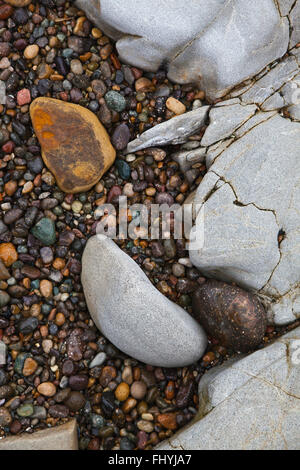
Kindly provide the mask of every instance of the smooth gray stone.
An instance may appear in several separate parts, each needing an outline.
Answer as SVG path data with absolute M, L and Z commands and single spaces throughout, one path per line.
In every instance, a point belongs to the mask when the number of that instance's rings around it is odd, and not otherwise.
M 266 66 L 286 53 L 289 41 L 289 22 L 287 17 L 281 15 L 273 0 L 262 0 L 258 2 L 245 0 L 190 0 L 187 5 L 184 0 L 169 0 L 168 2 L 144 0 L 91 0 L 77 0 L 77 5 L 88 13 L 90 18 L 108 35 L 118 41 L 116 45 L 121 60 L 147 71 L 157 71 L 162 64 L 168 64 L 168 75 L 171 80 L 180 83 L 198 82 L 208 97 L 213 99 L 223 96 L 233 87 L 257 74 Z
M 158 445 L 157 450 L 261 450 L 299 450 L 300 432 L 300 327 L 277 340 L 274 344 L 267 347 L 239 360 L 227 361 L 224 365 L 217 367 L 206 373 L 199 383 L 199 412 L 193 423 L 170 439 Z
M 101 365 L 105 362 L 107 355 L 106 357 L 106 353 L 103 352 L 99 352 L 91 362 L 89 365 L 89 368 L 93 368 Z
M 7 347 L 3 341 L 0 341 L 0 365 L 5 365 L 6 363 L 6 361 Z
M 139 137 L 128 144 L 126 151 L 126 153 L 133 153 L 139 150 L 151 147 L 162 146 L 172 144 L 174 145 L 183 143 L 187 141 L 188 137 L 194 134 L 202 128 L 205 123 L 210 106 L 204 106 L 176 117 L 157 125 L 143 133 Z
M 0 80 L 0 104 L 5 105 L 6 103 L 6 83 L 4 81 Z
M 169 300 L 154 287 L 139 266 L 111 240 L 101 235 L 97 235 L 89 239 L 83 255 L 82 268 L 82 282 L 89 311 L 97 327 L 114 345 L 127 354 L 141 361 L 155 366 L 172 367 L 180 367 L 191 364 L 198 360 L 204 353 L 207 343 L 206 335 L 198 323 L 183 309 Z
M 255 291 L 261 296 L 268 310 L 269 318 L 277 324 L 290 323 L 300 316 L 300 175 L 300 124 L 283 118 L 277 113 L 256 113 L 236 134 L 236 138 L 209 164 L 209 171 L 199 186 L 193 203 L 199 205 L 195 214 L 200 214 L 199 206 L 204 205 L 204 245 L 190 251 L 190 260 L 203 274 L 223 280 L 236 282 L 245 288 Z M 281 230 L 286 234 L 279 247 L 278 235 Z M 197 224 L 191 231 L 190 240 L 194 242 Z

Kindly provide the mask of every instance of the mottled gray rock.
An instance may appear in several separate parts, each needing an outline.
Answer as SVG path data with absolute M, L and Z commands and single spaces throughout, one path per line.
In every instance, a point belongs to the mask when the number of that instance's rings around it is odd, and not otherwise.
M 156 450 L 203 450 L 295 450 L 299 449 L 300 434 L 300 329 L 298 328 L 278 340 L 273 344 L 246 357 L 239 360 L 231 361 L 206 373 L 199 383 L 199 412 L 193 423 L 184 430 L 178 433 L 169 440 L 161 443 Z
M 6 359 L 7 347 L 3 341 L 0 341 L 0 365 L 2 365 L 6 364 Z
M 246 104 L 253 103 L 262 104 L 276 92 L 281 89 L 284 85 L 295 77 L 299 72 L 299 66 L 297 61 L 294 56 L 290 56 L 285 59 L 281 61 L 278 65 L 273 68 L 261 78 L 255 82 L 252 87 L 241 96 L 241 100 Z
M 286 15 L 287 5 L 282 3 L 282 15 L 273 0 L 261 0 L 257 2 L 245 0 L 190 0 L 187 8 L 184 0 L 171 0 L 167 2 L 144 0 L 101 0 L 101 10 L 98 0 L 77 0 L 76 4 L 86 11 L 91 19 L 107 34 L 117 40 L 117 48 L 122 60 L 145 70 L 156 71 L 163 62 L 169 65 L 169 79 L 181 83 L 198 82 L 211 99 L 222 96 L 234 86 L 255 75 L 267 65 L 285 54 L 289 43 L 289 22 Z M 296 23 L 295 12 L 291 14 Z M 295 42 L 296 32 L 292 40 Z
M 143 133 L 136 139 L 128 144 L 126 151 L 128 154 L 146 148 L 171 144 L 175 145 L 183 143 L 187 141 L 188 137 L 194 134 L 201 129 L 205 123 L 208 114 L 209 106 L 204 106 L 192 111 L 188 112 L 157 125 Z
M 172 367 L 179 367 L 193 363 L 201 357 L 207 345 L 206 335 L 197 322 L 183 309 L 163 296 L 151 283 L 147 277 L 135 262 L 127 255 L 111 240 L 100 235 L 90 238 L 83 254 L 82 275 L 82 282 L 87 303 L 91 316 L 99 329 L 113 344 L 127 354 L 145 363 L 157 366 Z
M 77 426 L 76 419 L 73 419 L 65 424 L 52 428 L 39 431 L 29 434 L 24 433 L 18 436 L 11 436 L 0 440 L 0 450 L 10 450 L 14 451 L 19 450 L 33 451 L 44 450 L 78 450 Z
M 293 9 L 291 10 L 289 18 L 290 18 L 290 22 L 292 30 L 290 42 L 290 47 L 293 47 L 300 42 L 300 2 L 297 0 L 294 4 Z
M 204 206 L 204 245 L 190 251 L 191 262 L 208 276 L 227 281 L 233 281 L 245 288 L 258 292 L 268 308 L 269 318 L 279 325 L 293 321 L 300 316 L 300 141 L 300 124 L 283 118 L 278 113 L 257 113 L 240 127 L 235 138 L 213 159 L 209 151 L 210 160 L 207 164 L 209 171 L 198 188 L 193 205 L 198 204 L 198 211 Z M 195 241 L 196 225 L 191 232 L 191 242 Z M 278 235 L 284 232 L 284 238 L 279 246 Z
M 243 106 L 238 103 L 232 103 L 229 101 L 227 105 L 221 104 L 210 110 L 209 117 L 210 123 L 201 141 L 201 145 L 205 147 L 209 146 L 232 135 L 234 131 L 255 114 L 258 109 L 256 105 Z

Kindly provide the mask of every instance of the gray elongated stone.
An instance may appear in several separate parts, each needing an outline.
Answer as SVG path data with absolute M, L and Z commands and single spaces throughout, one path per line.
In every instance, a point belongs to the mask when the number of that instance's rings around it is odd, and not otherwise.
M 0 104 L 4 105 L 5 103 L 6 105 L 6 85 L 4 81 L 0 80 Z
M 108 35 L 117 40 L 116 46 L 122 61 L 149 71 L 156 71 L 164 63 L 168 65 L 168 77 L 175 82 L 182 83 L 198 82 L 209 98 L 213 99 L 223 96 L 233 87 L 257 74 L 266 66 L 286 53 L 289 41 L 289 19 L 282 15 L 273 0 L 262 0 L 258 2 L 243 0 L 190 0 L 187 9 L 185 0 L 156 1 L 154 6 L 150 0 L 100 0 L 77 0 L 77 5 L 88 13 L 90 18 Z
M 45 450 L 78 450 L 77 425 L 75 418 L 67 423 L 56 427 L 43 430 L 28 434 L 24 433 L 20 435 L 8 437 L 0 440 L 0 450 L 28 450 L 32 451 Z
M 130 153 L 150 147 L 161 146 L 172 144 L 174 145 L 183 143 L 187 141 L 188 137 L 194 134 L 202 128 L 205 123 L 209 108 L 209 106 L 204 106 L 176 117 L 157 125 L 143 133 L 139 137 L 128 144 L 126 151 L 126 153 Z
M 169 440 L 158 445 L 156 450 L 203 450 L 295 450 L 299 448 L 300 434 L 300 333 L 300 327 L 279 339 L 273 344 L 239 360 L 227 361 L 224 365 L 217 367 L 206 373 L 199 383 L 199 412 L 192 424 Z
M 269 319 L 277 324 L 285 324 L 293 321 L 300 316 L 300 229 L 300 124 L 283 118 L 277 113 L 258 113 L 239 129 L 234 140 L 209 164 L 209 171 L 201 183 L 195 196 L 194 204 L 198 204 L 198 221 L 201 222 L 199 208 L 204 207 L 204 246 L 195 244 L 190 251 L 190 259 L 199 270 L 210 277 L 236 282 L 245 288 L 258 292 L 268 309 Z M 194 243 L 197 224 L 191 231 L 190 239 Z M 285 235 L 279 246 L 278 236 L 281 231 Z
M 223 102 L 221 106 L 217 106 L 211 109 L 209 115 L 210 123 L 201 141 L 201 145 L 205 147 L 209 146 L 232 135 L 234 131 L 255 114 L 258 108 L 254 105 L 244 106 L 240 104 L 233 104 L 223 105 L 227 102 Z
M 0 365 L 5 365 L 6 363 L 6 361 L 7 347 L 3 341 L 0 341 Z
M 114 345 L 127 354 L 145 363 L 157 366 L 172 367 L 181 367 L 197 361 L 204 353 L 207 343 L 206 335 L 197 322 L 183 309 L 163 296 L 152 284 L 136 263 L 111 240 L 104 236 L 98 235 L 89 239 L 83 255 L 82 268 L 82 282 L 87 303 L 91 316 L 99 329 Z
M 199 148 L 192 150 L 184 151 L 186 150 L 181 150 L 171 155 L 172 160 L 173 160 L 178 163 L 182 172 L 184 173 L 190 169 L 197 163 L 201 163 L 205 161 L 206 152 L 206 148 L 200 147 Z

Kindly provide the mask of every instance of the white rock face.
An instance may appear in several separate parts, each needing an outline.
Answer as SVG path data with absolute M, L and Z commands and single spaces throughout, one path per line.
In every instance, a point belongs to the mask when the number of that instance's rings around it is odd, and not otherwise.
M 294 25 L 298 22 L 298 11 L 296 5 L 290 14 L 291 5 L 282 0 L 280 11 L 273 0 L 250 1 L 246 0 L 190 0 L 187 5 L 185 0 L 169 0 L 165 2 L 158 0 L 100 0 L 77 0 L 76 4 L 85 11 L 94 22 L 107 34 L 117 40 L 117 49 L 123 61 L 149 71 L 155 71 L 163 64 L 168 65 L 169 79 L 181 83 L 198 82 L 211 99 L 223 96 L 234 86 L 255 75 L 267 65 L 285 54 L 289 44 L 289 14 Z M 291 40 L 292 46 L 298 42 L 299 32 L 295 26 Z
M 206 335 L 197 322 L 183 309 L 169 300 L 154 287 L 138 265 L 111 240 L 105 237 L 93 236 L 88 242 L 83 255 L 82 268 L 82 282 L 89 311 L 96 325 L 101 331 L 114 345 L 127 354 L 145 363 L 157 366 L 172 367 L 181 367 L 197 361 L 204 353 L 207 343 Z
M 233 362 L 228 361 L 224 365 L 213 369 L 204 375 L 199 384 L 199 395 L 200 407 L 198 415 L 193 423 L 184 430 L 158 446 L 156 450 L 289 450 L 299 450 L 300 431 L 300 327 L 278 340 L 273 344 L 242 359 Z

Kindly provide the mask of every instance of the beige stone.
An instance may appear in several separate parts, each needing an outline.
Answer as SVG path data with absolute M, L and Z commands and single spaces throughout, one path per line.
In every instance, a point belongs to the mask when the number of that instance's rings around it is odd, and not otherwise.
M 3 450 L 78 450 L 77 425 L 76 420 L 74 419 L 63 425 L 39 431 L 32 434 L 23 434 L 16 436 L 8 437 L 4 439 L 0 440 L 0 451 Z

